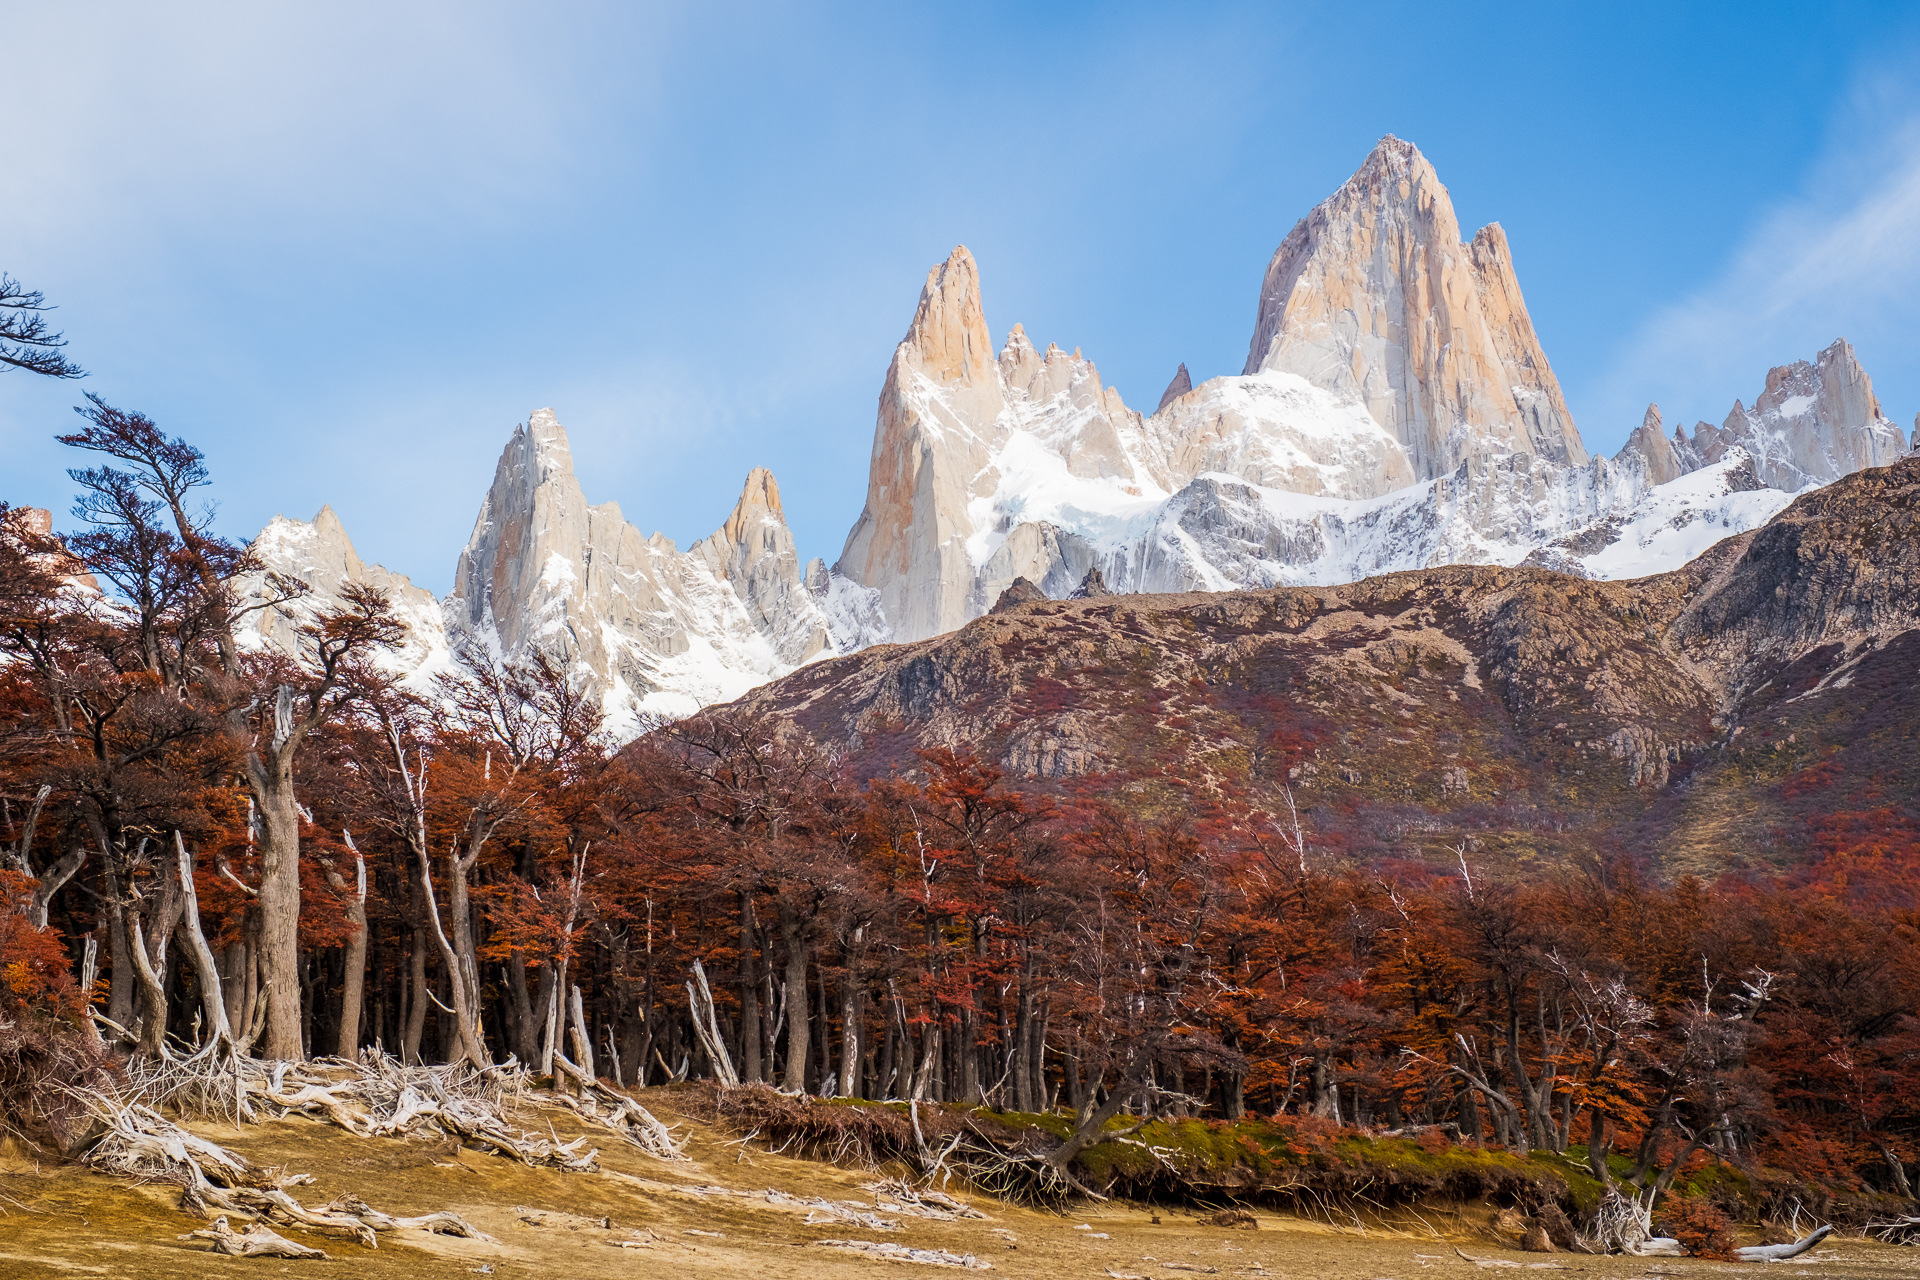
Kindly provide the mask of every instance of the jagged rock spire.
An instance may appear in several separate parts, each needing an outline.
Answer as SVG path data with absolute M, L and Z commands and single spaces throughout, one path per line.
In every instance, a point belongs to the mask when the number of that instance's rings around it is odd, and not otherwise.
M 1293 372 L 1328 390 L 1357 397 L 1406 450 L 1418 480 L 1451 473 L 1462 462 L 1526 452 L 1563 465 L 1585 463 L 1587 454 L 1522 300 L 1504 231 L 1492 223 L 1464 244 L 1450 198 L 1431 165 L 1412 144 L 1390 136 L 1383 138 L 1356 173 L 1290 231 L 1268 266 L 1245 372 Z
M 881 393 L 865 506 L 849 537 L 836 570 L 856 583 L 880 589 L 884 615 L 901 638 L 919 638 L 949 629 L 968 617 L 974 574 L 966 543 L 972 532 L 968 485 L 987 465 L 1000 434 L 1005 392 L 981 305 L 978 270 L 969 251 L 960 245 L 928 275 L 907 333 L 896 349 Z
M 445 608 L 453 640 L 509 657 L 539 650 L 568 663 L 601 697 L 618 733 L 626 730 L 641 705 L 684 713 L 703 703 L 728 698 L 805 660 L 830 644 L 826 620 L 805 588 L 773 475 L 763 468 L 750 472 L 738 503 L 721 529 L 683 553 L 663 534 L 644 535 L 624 518 L 617 503 L 588 505 L 573 468 L 567 434 L 551 410 L 541 409 L 516 430 L 503 451 Z
M 1636 456 L 1645 466 L 1649 484 L 1660 485 L 1677 478 L 1687 469 L 1676 454 L 1673 443 L 1664 433 L 1662 418 L 1657 404 L 1650 404 L 1640 426 L 1629 437 L 1615 458 L 1623 462 Z
M 1105 597 L 1113 594 L 1106 582 L 1104 575 L 1098 565 L 1090 568 L 1080 584 L 1067 598 L 1071 600 L 1078 600 Z
M 812 604 L 790 530 L 785 522 L 777 483 L 771 471 L 759 466 L 748 474 L 738 503 L 720 529 L 688 550 L 703 560 L 715 577 L 731 584 L 757 630 L 768 638 L 782 663 L 796 666 L 830 646 L 824 619 Z
M 1014 578 L 1009 586 L 1003 590 L 994 604 L 988 612 L 992 614 L 1000 614 L 1025 604 L 1044 601 L 1048 598 L 1043 590 L 1024 576 Z
M 1182 361 L 1179 365 L 1176 373 L 1163 393 L 1156 407 L 1155 414 L 1166 408 L 1169 403 L 1192 390 L 1192 384 L 1187 367 Z
M 1704 464 L 1712 464 L 1736 446 L 1750 453 L 1761 483 L 1792 492 L 1812 483 L 1824 484 L 1863 468 L 1887 465 L 1906 450 L 1905 434 L 1884 415 L 1871 383 L 1850 344 L 1842 337 L 1820 352 L 1812 363 L 1803 360 L 1770 369 L 1762 392 L 1750 410 L 1738 399 L 1719 427 L 1700 422 L 1686 446 Z

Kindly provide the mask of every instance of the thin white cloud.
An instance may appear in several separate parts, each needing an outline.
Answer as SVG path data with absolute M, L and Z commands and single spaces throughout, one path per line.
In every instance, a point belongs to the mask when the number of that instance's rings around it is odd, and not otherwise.
M 1772 366 L 1809 358 L 1839 337 L 1849 338 L 1876 384 L 1884 411 L 1904 427 L 1910 424 L 1920 391 L 1920 346 L 1913 337 L 1920 315 L 1920 106 L 1911 91 L 1878 77 L 1862 80 L 1798 199 L 1765 214 L 1729 254 L 1726 265 L 1707 287 L 1655 313 L 1628 342 L 1599 386 L 1596 444 L 1609 448 L 1637 424 L 1646 403 L 1658 401 L 1670 426 L 1678 420 L 1721 419 L 1736 397 L 1751 402 Z

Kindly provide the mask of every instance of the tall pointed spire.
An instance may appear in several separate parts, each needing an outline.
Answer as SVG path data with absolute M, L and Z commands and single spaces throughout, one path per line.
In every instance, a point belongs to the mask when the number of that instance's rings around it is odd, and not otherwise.
M 1583 464 L 1588 456 L 1526 311 L 1503 230 L 1491 223 L 1464 244 L 1450 197 L 1431 164 L 1412 144 L 1390 136 L 1383 138 L 1351 178 L 1296 225 L 1277 250 L 1267 270 L 1245 372 L 1293 372 L 1328 390 L 1357 397 L 1408 452 L 1418 479 L 1437 479 L 1468 459 L 1485 462 L 1509 453 L 1526 453 L 1564 464 Z

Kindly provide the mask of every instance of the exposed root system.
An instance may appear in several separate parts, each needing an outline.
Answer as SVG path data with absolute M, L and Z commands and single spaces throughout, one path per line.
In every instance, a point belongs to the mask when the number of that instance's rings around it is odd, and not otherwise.
M 1005 1125 L 989 1116 L 916 1105 L 825 1102 L 756 1084 L 716 1091 L 715 1111 L 719 1119 L 764 1142 L 774 1152 L 871 1167 L 898 1161 L 916 1173 L 915 1197 L 927 1204 L 929 1194 L 958 1180 L 987 1194 L 1018 1203 L 1058 1207 L 1075 1196 L 1096 1194 L 1045 1161 L 1053 1143 L 1036 1130 Z
M 530 1089 L 527 1074 L 512 1066 L 481 1073 L 463 1065 L 409 1066 L 388 1055 L 369 1052 L 361 1060 L 325 1059 L 306 1064 L 268 1062 L 217 1052 L 212 1046 L 192 1056 L 139 1060 L 131 1071 L 137 1097 L 156 1109 L 166 1107 L 181 1115 L 218 1117 L 245 1124 L 266 1115 L 301 1114 L 332 1123 L 358 1136 L 398 1136 L 421 1133 L 452 1136 L 531 1166 L 583 1172 L 595 1169 L 597 1153 L 583 1137 L 567 1143 L 517 1127 L 506 1118 L 517 1105 L 557 1105 L 649 1154 L 669 1161 L 683 1158 L 671 1130 L 636 1101 L 601 1084 L 580 1084 L 575 1094 Z
M 314 1257 L 318 1252 L 274 1253 L 272 1241 L 297 1249 L 260 1225 L 243 1236 L 234 1235 L 226 1224 L 226 1215 L 297 1225 L 351 1236 L 368 1247 L 377 1247 L 377 1233 L 410 1228 L 486 1241 L 491 1239 L 456 1215 L 445 1211 L 413 1217 L 396 1217 L 372 1209 L 357 1197 L 345 1196 L 318 1208 L 303 1205 L 286 1190 L 312 1180 L 305 1175 L 277 1175 L 216 1144 L 182 1129 L 143 1104 L 117 1102 L 97 1093 L 87 1099 L 106 1130 L 85 1155 L 85 1162 L 103 1172 L 145 1180 L 173 1182 L 182 1188 L 182 1207 L 215 1218 L 213 1228 L 193 1234 L 213 1241 L 217 1250 L 242 1256 Z

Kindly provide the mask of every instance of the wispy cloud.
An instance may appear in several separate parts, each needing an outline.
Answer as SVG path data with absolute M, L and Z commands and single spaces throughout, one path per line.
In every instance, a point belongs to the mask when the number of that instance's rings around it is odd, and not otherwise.
M 1831 134 L 1824 153 L 1805 178 L 1799 198 L 1766 212 L 1731 250 L 1724 267 L 1707 287 L 1656 312 L 1630 339 L 1598 387 L 1595 444 L 1607 448 L 1635 424 L 1648 401 L 1661 403 L 1667 420 L 1720 419 L 1736 396 L 1751 401 L 1769 367 L 1811 357 L 1839 336 L 1852 340 L 1880 395 L 1885 412 L 1906 426 L 1920 402 L 1920 344 L 1913 339 L 1920 319 L 1920 97 L 1911 90 L 1911 65 L 1902 76 L 1863 76 Z

